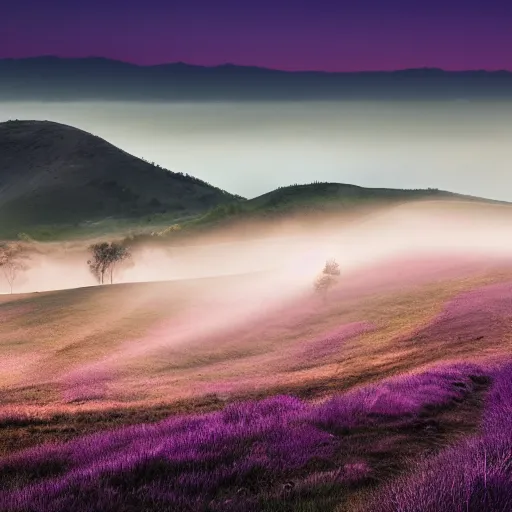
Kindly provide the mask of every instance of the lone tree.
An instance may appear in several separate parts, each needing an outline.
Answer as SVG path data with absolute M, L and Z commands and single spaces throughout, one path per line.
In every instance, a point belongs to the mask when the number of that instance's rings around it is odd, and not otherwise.
M 28 257 L 28 255 L 23 244 L 16 242 L 0 242 L 0 268 L 10 288 L 10 293 L 13 294 L 13 286 L 16 279 L 19 274 L 27 269 L 28 267 L 25 261 Z
M 340 269 L 338 264 L 335 259 L 327 260 L 321 275 L 315 280 L 314 287 L 316 292 L 322 295 L 325 301 L 326 300 L 329 289 L 336 284 L 338 276 L 340 275 Z
M 103 242 L 101 243 L 94 244 L 89 247 L 92 258 L 87 262 L 91 271 L 100 284 L 104 284 L 105 279 L 105 275 L 110 276 L 110 283 L 112 285 L 115 268 L 122 262 L 130 258 L 131 255 L 127 247 L 120 243 L 113 242 L 111 243 Z

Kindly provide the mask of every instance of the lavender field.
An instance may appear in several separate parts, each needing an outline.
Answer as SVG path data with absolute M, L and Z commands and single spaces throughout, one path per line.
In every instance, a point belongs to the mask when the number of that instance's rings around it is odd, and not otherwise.
M 492 372 L 492 385 L 486 399 L 480 428 L 477 434 L 471 436 L 442 451 L 434 457 L 415 464 L 410 475 L 400 477 L 377 493 L 377 498 L 367 510 L 377 510 L 399 512 L 411 512 L 419 510 L 444 512 L 453 511 L 507 511 L 512 509 L 512 366 L 508 364 Z
M 91 365 L 91 361 L 112 361 L 94 338 L 70 346 L 76 353 L 62 345 L 53 348 L 39 319 L 40 358 L 84 370 L 64 373 L 30 386 L 26 377 L 3 385 L 0 415 L 0 512 L 237 511 L 475 512 L 482 511 L 506 512 L 512 509 L 512 322 L 512 286 L 508 267 L 461 277 L 456 275 L 426 282 L 405 280 L 399 288 L 380 285 L 378 295 L 372 295 L 372 287 L 361 287 L 357 277 L 333 292 L 330 303 L 315 307 L 308 299 L 251 324 L 251 334 L 236 329 L 223 336 L 202 337 L 199 345 L 163 350 L 145 360 L 145 368 L 136 373 L 131 362 L 116 366 Z M 0 310 L 10 330 L 28 310 L 56 316 L 59 292 L 29 302 L 3 301 Z M 139 393 L 136 400 L 122 402 L 118 390 L 126 384 Z M 164 357 L 177 361 L 171 373 L 173 381 L 164 380 Z M 171 385 L 182 386 L 187 382 L 191 393 L 165 396 Z M 131 307 L 130 315 L 142 316 L 140 307 L 154 310 L 154 301 Z M 154 388 L 152 398 L 144 398 L 148 386 Z M 101 293 L 117 294 L 116 287 Z
M 422 437 L 443 443 L 444 410 L 459 407 L 487 387 L 488 379 L 482 369 L 468 365 L 456 365 L 409 376 L 397 377 L 332 398 L 318 404 L 309 404 L 290 396 L 279 396 L 258 401 L 240 402 L 211 414 L 179 416 L 151 425 L 141 425 L 89 436 L 64 444 L 45 445 L 4 458 L 0 466 L 3 489 L 1 496 L 5 510 L 59 511 L 144 510 L 326 510 L 342 504 L 345 497 L 355 490 L 374 486 L 376 479 L 397 473 L 404 462 L 397 457 L 404 443 L 422 445 Z M 503 428 L 503 419 L 495 410 L 503 398 L 503 381 L 511 372 L 500 375 L 489 400 L 490 420 Z M 460 510 L 471 500 L 475 483 L 470 480 L 466 500 L 460 496 Z M 505 468 L 495 468 L 490 462 L 481 477 L 501 470 L 506 479 Z M 392 499 L 407 502 L 407 491 L 395 491 Z M 438 467 L 438 478 L 444 479 L 444 467 Z M 506 450 L 506 438 L 499 447 Z M 440 496 L 440 503 L 451 498 Z

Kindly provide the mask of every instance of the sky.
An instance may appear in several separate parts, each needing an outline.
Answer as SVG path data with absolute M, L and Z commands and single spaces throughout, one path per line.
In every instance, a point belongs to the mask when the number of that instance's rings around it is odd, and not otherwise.
M 51 55 L 66 57 L 100 56 L 146 65 L 180 61 L 203 65 L 230 63 L 293 70 L 357 71 L 362 70 L 387 70 L 417 67 L 438 67 L 450 70 L 473 69 L 512 69 L 512 2 L 504 0 L 234 0 L 89 0 L 80 2 L 65 0 L 25 0 L 3 4 L 0 20 L 0 58 Z

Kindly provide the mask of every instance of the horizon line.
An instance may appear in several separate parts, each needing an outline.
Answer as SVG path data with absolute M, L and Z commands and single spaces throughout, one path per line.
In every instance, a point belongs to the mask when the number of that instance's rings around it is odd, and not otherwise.
M 248 68 L 280 72 L 285 73 L 311 73 L 334 74 L 384 73 L 389 73 L 409 71 L 437 71 L 445 73 L 468 73 L 472 72 L 489 73 L 512 73 L 512 69 L 503 68 L 497 69 L 474 68 L 460 69 L 449 69 L 433 66 L 423 66 L 388 69 L 366 69 L 346 71 L 338 70 L 339 71 L 316 69 L 286 69 L 250 64 L 237 64 L 230 62 L 223 62 L 216 64 L 209 65 L 203 64 L 198 64 L 182 61 L 169 61 L 153 64 L 143 64 L 131 61 L 96 55 L 77 57 L 62 56 L 49 54 L 50 55 L 41 55 L 18 57 L 0 57 L 0 61 L 18 61 L 44 59 L 67 60 L 100 60 L 114 62 L 142 68 L 151 68 L 165 66 L 174 66 L 179 65 L 199 68 L 212 69 L 226 67 Z

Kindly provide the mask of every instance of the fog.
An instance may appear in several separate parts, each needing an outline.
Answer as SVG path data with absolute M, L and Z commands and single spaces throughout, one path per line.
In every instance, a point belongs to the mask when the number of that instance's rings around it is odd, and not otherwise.
M 55 344 L 55 359 L 71 335 L 74 347 L 85 346 L 86 360 L 68 362 L 48 371 L 42 361 L 49 356 L 44 350 L 33 351 L 24 360 L 20 354 L 8 354 L 0 364 L 0 372 L 19 383 L 51 379 L 62 383 L 68 400 L 100 398 L 108 395 L 104 388 L 108 384 L 112 396 L 134 397 L 138 385 L 147 390 L 148 383 L 136 380 L 158 368 L 160 352 L 171 367 L 175 359 L 215 348 L 217 341 L 241 343 L 248 332 L 257 337 L 258 329 L 272 322 L 286 333 L 287 325 L 301 325 L 323 302 L 313 295 L 313 282 L 320 273 L 327 258 L 334 258 L 340 263 L 341 273 L 337 294 L 346 299 L 391 292 L 436 281 L 512 270 L 512 206 L 465 202 L 426 201 L 377 211 L 349 222 L 333 217 L 316 226 L 304 228 L 287 224 L 286 233 L 274 228 L 265 236 L 243 241 L 198 243 L 188 246 L 139 247 L 133 251 L 133 264 L 116 274 L 116 282 L 174 281 L 166 284 L 125 289 L 104 285 L 105 294 L 90 294 L 69 296 L 71 313 L 65 319 L 66 331 L 58 333 L 47 332 L 53 324 L 41 327 L 38 336 Z M 30 292 L 96 285 L 88 269 L 86 247 L 73 243 L 39 244 L 28 269 L 15 283 L 15 292 Z M 90 352 L 87 343 L 120 329 L 123 321 L 143 311 L 150 315 L 157 311 L 158 320 L 142 334 L 131 335 L 129 331 L 102 346 L 101 353 Z M 155 356 L 133 380 L 114 388 L 114 381 L 131 375 L 127 368 L 148 356 Z M 172 393 L 204 392 L 209 381 L 181 388 L 173 380 Z M 68 315 L 54 310 L 51 315 Z M 2 318 L 9 321 L 9 309 Z M 90 312 L 93 303 L 97 309 Z
M 351 183 L 371 187 L 425 188 L 431 187 L 502 200 L 512 200 L 512 144 L 511 103 L 473 102 L 455 102 L 388 103 L 382 102 L 226 103 L 125 103 L 121 102 L 69 103 L 0 103 L 0 121 L 11 119 L 41 119 L 66 123 L 96 134 L 130 153 L 174 170 L 191 174 L 227 190 L 250 198 L 284 185 L 310 182 L 315 180 Z
M 394 260 L 433 257 L 473 258 L 484 262 L 499 259 L 512 259 L 512 207 L 507 205 L 464 202 L 427 201 L 397 206 L 384 211 L 375 211 L 347 222 L 337 217 L 327 218 L 319 225 L 306 228 L 289 224 L 283 233 L 276 227 L 265 236 L 263 230 L 255 239 L 215 243 L 215 235 L 208 235 L 208 243 L 198 240 L 188 246 L 138 247 L 134 248 L 131 266 L 117 271 L 115 282 L 134 282 L 186 280 L 210 277 L 257 274 L 251 286 L 270 286 L 270 293 L 274 296 L 294 294 L 309 287 L 327 258 L 337 258 L 346 274 Z M 29 261 L 29 269 L 20 275 L 15 284 L 15 291 L 19 293 L 92 286 L 96 283 L 87 266 L 88 253 L 85 245 L 67 243 L 37 244 L 37 251 Z M 8 289 L 5 282 L 0 281 L 0 290 L 5 293 Z

